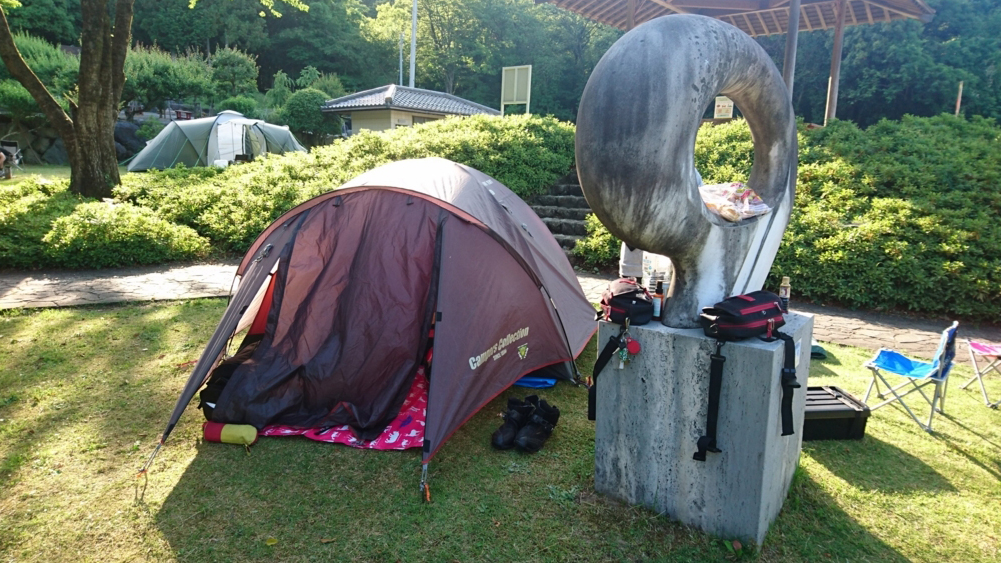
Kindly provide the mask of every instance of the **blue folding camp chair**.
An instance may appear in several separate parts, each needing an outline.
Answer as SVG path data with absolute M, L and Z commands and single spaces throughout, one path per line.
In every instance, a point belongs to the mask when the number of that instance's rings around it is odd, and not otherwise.
M 919 426 L 928 432 L 932 431 L 931 425 L 935 411 L 943 412 L 948 377 L 955 355 L 955 345 L 958 322 L 954 322 L 949 328 L 943 331 L 934 359 L 930 362 L 910 359 L 897 352 L 882 348 L 875 357 L 863 365 L 872 371 L 873 376 L 863 401 L 867 403 L 874 386 L 879 399 L 885 399 L 889 394 L 893 397 L 869 408 L 873 411 L 892 402 L 898 402 Z M 902 399 L 917 390 L 931 406 L 927 424 L 923 424 Z M 897 375 L 906 378 L 904 382 L 892 387 L 885 377 L 884 373 Z M 933 394 L 930 399 L 922 388 L 929 385 L 935 385 Z M 880 380 L 886 387 L 886 392 L 881 392 L 879 384 Z M 902 393 L 897 392 L 910 385 L 912 388 Z

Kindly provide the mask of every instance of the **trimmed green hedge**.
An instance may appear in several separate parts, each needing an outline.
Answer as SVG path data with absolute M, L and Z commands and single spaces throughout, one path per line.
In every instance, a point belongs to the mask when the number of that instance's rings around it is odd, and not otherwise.
M 13 186 L 0 186 L 0 267 L 24 269 L 48 267 L 90 268 L 169 261 L 204 256 L 209 249 L 218 252 L 242 253 L 264 228 L 293 206 L 336 187 L 377 165 L 401 159 L 439 156 L 470 165 L 498 179 L 523 197 L 543 191 L 572 168 L 574 126 L 551 118 L 531 116 L 492 117 L 478 116 L 459 119 L 453 118 L 381 133 L 365 132 L 310 152 L 260 158 L 251 163 L 222 169 L 212 167 L 184 168 L 123 175 L 123 184 L 115 189 L 116 202 L 124 205 L 99 207 L 67 192 L 67 181 L 27 180 Z
M 31 178 L 12 185 L 0 184 L 0 269 L 32 269 L 53 265 L 46 254 L 46 245 L 41 239 L 51 228 L 52 223 L 60 217 L 68 216 L 84 199 L 68 192 L 68 181 L 50 181 Z
M 151 208 L 167 220 L 190 226 L 222 251 L 243 252 L 262 230 L 288 209 L 310 198 L 334 189 L 348 180 L 381 164 L 408 158 L 441 157 L 471 166 L 494 177 L 523 197 L 541 193 L 572 168 L 574 147 L 574 127 L 550 117 L 526 116 L 473 116 L 465 118 L 452 118 L 379 133 L 364 131 L 328 146 L 314 148 L 310 154 L 297 153 L 258 159 L 251 163 L 230 167 L 223 171 L 199 168 L 125 175 L 115 193 L 116 199 Z
M 781 275 L 791 276 L 794 294 L 817 302 L 836 303 L 856 308 L 915 311 L 997 322 L 1001 309 L 1001 225 L 1001 128 L 992 120 L 977 117 L 966 119 L 944 115 L 930 118 L 905 117 L 902 121 L 883 121 L 863 131 L 850 122 L 835 122 L 823 129 L 799 130 L 800 160 L 795 209 L 766 286 L 776 288 Z M 708 183 L 745 180 L 753 157 L 749 130 L 742 120 L 702 129 L 696 142 L 695 163 Z M 613 247 L 618 241 L 604 239 L 608 232 L 597 228 L 591 237 Z M 585 243 L 579 252 L 586 256 L 590 247 Z M 613 267 L 616 255 L 602 265 Z
M 50 231 L 41 239 L 46 245 L 46 253 L 54 265 L 70 268 L 97 268 L 152 264 L 205 257 L 209 249 L 208 241 L 201 237 L 191 228 L 171 223 L 157 216 L 150 210 L 123 203 L 88 202 L 78 205 L 72 214 L 55 220 Z

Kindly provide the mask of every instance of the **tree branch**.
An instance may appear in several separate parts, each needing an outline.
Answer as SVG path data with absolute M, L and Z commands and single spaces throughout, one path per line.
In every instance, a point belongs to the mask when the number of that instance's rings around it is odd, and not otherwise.
M 0 7 L 0 56 L 11 75 L 15 79 L 25 87 L 42 110 L 50 122 L 63 138 L 65 142 L 71 142 L 66 139 L 73 139 L 75 134 L 73 122 L 40 80 L 25 62 L 15 44 L 3 9 Z

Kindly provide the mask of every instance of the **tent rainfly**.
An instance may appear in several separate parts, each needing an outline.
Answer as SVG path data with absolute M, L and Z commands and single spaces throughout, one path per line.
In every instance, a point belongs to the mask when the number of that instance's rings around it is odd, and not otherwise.
M 422 447 L 424 465 L 461 424 L 525 374 L 547 368 L 571 380 L 577 376 L 572 364 L 596 329 L 593 310 L 559 244 L 530 207 L 513 192 L 482 172 L 439 157 L 389 163 L 292 209 L 269 226 L 250 247 L 237 270 L 239 286 L 180 395 L 160 442 L 162 446 L 191 400 L 207 381 L 213 386 L 215 366 L 232 370 L 208 417 L 214 422 L 250 424 L 261 430 L 277 425 L 322 431 L 347 424 L 360 440 L 372 440 L 397 417 L 417 378 L 427 374 L 426 405 L 422 427 L 407 436 L 415 447 Z M 228 340 L 248 328 L 239 352 L 230 359 L 223 359 Z
M 305 147 L 301 145 L 287 127 L 267 123 L 261 120 L 249 119 L 237 112 L 226 110 L 213 117 L 171 122 L 133 158 L 128 167 L 128 172 L 170 168 L 181 162 L 187 166 L 210 166 L 219 161 L 233 162 L 239 156 L 256 157 L 265 153 L 282 154 L 289 151 L 306 151 Z

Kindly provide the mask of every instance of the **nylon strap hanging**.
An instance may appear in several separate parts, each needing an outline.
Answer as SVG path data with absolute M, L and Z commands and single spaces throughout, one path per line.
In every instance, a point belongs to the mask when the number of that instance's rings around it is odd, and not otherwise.
M 774 334 L 784 342 L 784 365 L 782 370 L 781 381 L 783 394 L 781 408 L 782 430 L 782 436 L 786 436 L 794 434 L 794 428 L 792 412 L 792 404 L 794 389 L 802 387 L 796 378 L 795 359 L 795 344 L 791 335 L 776 331 Z
M 613 356 L 615 352 L 625 346 L 623 338 L 628 329 L 628 318 L 626 324 L 621 326 L 618 334 L 611 336 L 595 362 L 588 390 L 588 409 L 587 416 L 588 420 L 592 421 L 596 420 L 596 388 L 598 376 Z
M 699 461 L 705 461 L 707 452 L 719 453 L 722 451 L 717 446 L 717 427 L 723 369 L 726 358 L 720 353 L 725 342 L 717 340 L 715 353 L 710 355 L 710 374 L 708 398 L 708 406 L 706 424 L 706 434 L 699 438 L 697 445 L 698 449 L 692 458 Z

